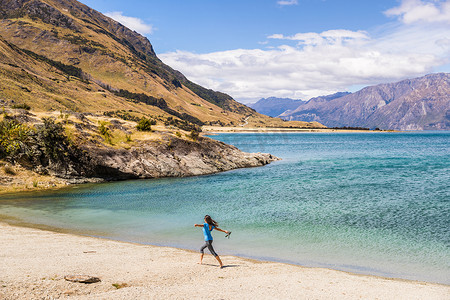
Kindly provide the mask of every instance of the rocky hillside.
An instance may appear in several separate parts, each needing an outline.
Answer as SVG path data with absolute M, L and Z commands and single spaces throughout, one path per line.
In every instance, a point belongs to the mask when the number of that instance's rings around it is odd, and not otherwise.
M 268 154 L 244 153 L 234 147 L 199 135 L 202 125 L 235 126 L 245 123 L 255 126 L 282 125 L 290 123 L 259 114 L 225 94 L 206 89 L 192 82 L 159 60 L 150 42 L 144 37 L 96 11 L 74 0 L 0 0 L 0 192 L 90 181 L 201 175 L 239 168 L 261 166 L 278 159 Z M 310 126 L 306 123 L 295 122 L 296 126 Z
M 246 121 L 253 126 L 264 126 L 268 124 L 284 126 L 283 122 L 257 113 L 252 109 L 235 101 L 228 95 L 201 87 L 160 61 L 148 39 L 75 0 L 0 0 L 0 50 L 3 54 L 0 58 L 0 99 L 4 105 L 15 105 L 25 103 L 35 110 L 43 111 L 66 110 L 77 112 L 106 112 L 110 114 L 123 110 L 138 118 L 143 117 L 162 116 L 198 125 L 239 125 Z M 305 123 L 296 123 L 299 127 L 309 125 Z
M 405 80 L 398 82 L 367 87 L 355 93 L 329 100 L 319 98 L 311 100 L 294 110 L 283 113 L 280 117 L 287 120 L 294 120 L 317 121 L 329 127 L 361 127 L 404 130 L 450 130 L 450 74 L 445 73 L 427 75 L 419 78 Z

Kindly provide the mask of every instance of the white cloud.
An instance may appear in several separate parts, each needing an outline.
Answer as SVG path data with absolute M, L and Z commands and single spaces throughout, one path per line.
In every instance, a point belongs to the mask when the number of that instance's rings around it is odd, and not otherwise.
M 292 36 L 285 36 L 281 34 L 275 34 L 268 36 L 269 39 L 290 40 L 299 41 L 298 45 L 316 45 L 330 43 L 344 43 L 352 40 L 363 39 L 368 39 L 367 33 L 365 31 L 361 31 L 337 30 L 329 30 L 321 33 L 310 32 L 308 33 L 298 33 Z
M 403 23 L 407 24 L 411 24 L 417 22 L 428 22 L 432 23 L 441 22 L 445 22 L 450 23 L 450 0 L 442 1 L 437 0 L 433 1 L 411 0 L 403 0 L 400 6 L 385 11 L 386 16 L 398 16 Z
M 281 1 L 277 1 L 277 4 L 284 6 L 295 5 L 299 4 L 298 3 L 298 1 L 296 0 L 283 0 Z
M 145 34 L 151 34 L 153 31 L 153 26 L 148 24 L 145 24 L 141 19 L 134 17 L 125 16 L 124 17 L 123 12 L 108 12 L 104 14 L 132 30 L 144 35 Z
M 398 22 L 388 24 L 368 32 L 338 29 L 321 32 L 304 32 L 289 36 L 281 34 L 273 34 L 268 37 L 269 44 L 263 49 L 240 49 L 200 54 L 183 51 L 177 51 L 160 55 L 161 59 L 167 64 L 185 74 L 190 80 L 212 89 L 225 92 L 242 102 L 249 102 L 264 97 L 274 96 L 307 99 L 312 97 L 346 90 L 353 86 L 370 85 L 420 76 L 437 70 L 450 63 L 450 26 L 445 23 L 420 23 L 408 24 Z

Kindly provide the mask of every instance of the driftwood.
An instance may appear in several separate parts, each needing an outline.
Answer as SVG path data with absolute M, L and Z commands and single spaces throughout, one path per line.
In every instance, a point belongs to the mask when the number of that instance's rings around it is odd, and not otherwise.
M 87 275 L 68 275 L 64 277 L 65 280 L 73 282 L 84 283 L 88 284 L 92 283 L 96 283 L 101 281 L 100 278 Z

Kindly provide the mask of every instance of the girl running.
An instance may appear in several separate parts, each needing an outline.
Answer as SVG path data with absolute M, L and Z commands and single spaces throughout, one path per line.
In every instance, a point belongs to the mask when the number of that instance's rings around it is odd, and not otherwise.
M 211 234 L 212 230 L 216 229 L 216 230 L 229 234 L 231 232 L 218 228 L 218 223 L 212 219 L 209 215 L 206 215 L 204 219 L 204 225 L 198 224 L 193 225 L 196 227 L 202 227 L 203 232 L 205 241 L 205 243 L 200 249 L 201 257 L 200 255 L 200 260 L 199 264 L 202 264 L 203 257 L 204 255 L 204 250 L 207 246 L 212 255 L 216 258 L 220 265 L 220 268 L 223 268 L 223 264 L 220 258 L 214 250 L 213 246 L 212 245 L 213 239 Z

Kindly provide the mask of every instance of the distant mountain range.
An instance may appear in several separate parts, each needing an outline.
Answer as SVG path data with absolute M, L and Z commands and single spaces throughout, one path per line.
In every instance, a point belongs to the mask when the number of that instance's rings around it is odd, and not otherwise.
M 293 110 L 299 107 L 304 101 L 300 100 L 296 100 L 288 98 L 282 98 L 271 97 L 267 98 L 261 98 L 258 102 L 247 105 L 262 114 L 267 115 L 272 117 L 276 117 L 288 110 Z
M 306 102 L 302 102 L 294 109 L 282 106 L 278 107 L 278 111 L 286 110 L 277 117 L 287 120 L 317 121 L 329 127 L 360 127 L 405 130 L 450 130 L 450 73 L 436 73 L 413 79 L 409 79 L 394 83 L 382 84 L 367 87 L 355 93 L 339 93 L 327 96 L 313 98 Z M 262 99 L 251 106 L 256 110 L 260 109 L 259 102 L 266 103 L 268 99 Z M 265 108 L 270 107 L 269 103 L 265 104 Z M 276 113 L 275 107 L 271 109 Z

